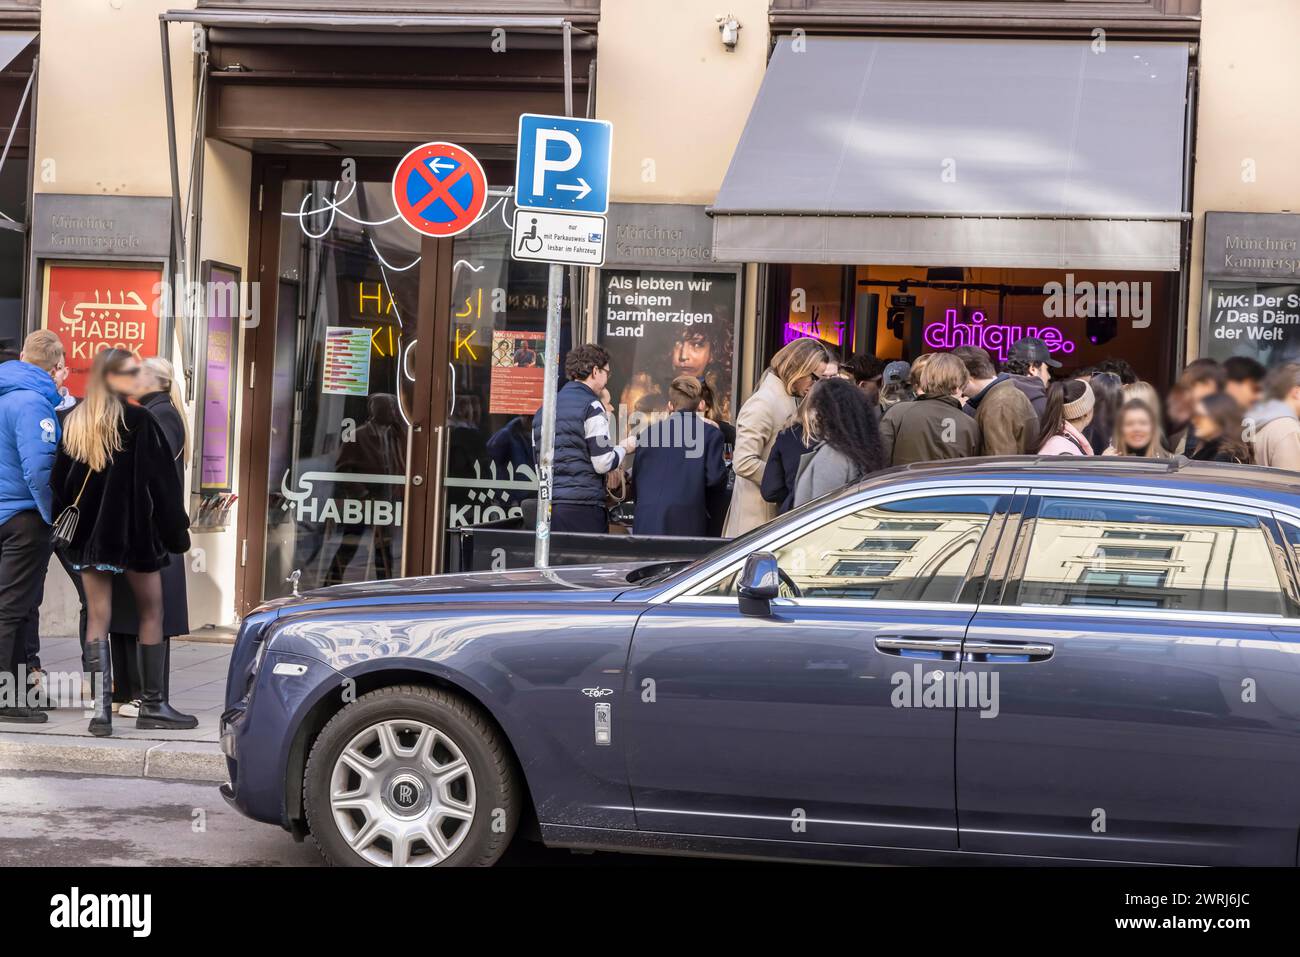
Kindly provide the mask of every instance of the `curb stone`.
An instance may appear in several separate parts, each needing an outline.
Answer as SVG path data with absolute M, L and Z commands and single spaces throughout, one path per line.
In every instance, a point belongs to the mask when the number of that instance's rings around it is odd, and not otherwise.
M 115 776 L 182 780 L 224 783 L 228 777 L 225 758 L 217 744 L 208 742 L 163 742 L 148 740 L 104 738 L 98 739 L 69 735 L 0 733 L 0 770 L 69 772 Z

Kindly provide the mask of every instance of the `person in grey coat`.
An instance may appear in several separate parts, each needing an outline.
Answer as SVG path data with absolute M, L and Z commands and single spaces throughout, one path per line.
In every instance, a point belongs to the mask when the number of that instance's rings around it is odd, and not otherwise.
M 881 438 L 875 415 L 862 391 L 846 379 L 834 378 L 818 382 L 807 400 L 811 405 L 809 419 L 814 439 L 821 442 L 817 449 L 801 458 L 793 503 L 797 507 L 840 489 L 883 467 L 884 459 Z

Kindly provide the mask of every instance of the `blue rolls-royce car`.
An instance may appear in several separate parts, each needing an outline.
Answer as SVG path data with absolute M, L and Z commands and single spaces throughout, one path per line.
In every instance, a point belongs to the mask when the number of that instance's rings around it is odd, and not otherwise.
M 1062 457 L 969 460 L 891 470 L 792 512 L 694 562 L 478 573 L 339 586 L 265 605 L 244 620 L 231 663 L 221 738 L 231 776 L 222 793 L 245 814 L 312 838 L 333 864 L 491 865 L 517 834 L 561 847 L 873 863 L 1035 862 L 1296 865 L 1300 819 L 1300 474 L 1247 467 L 1158 460 Z

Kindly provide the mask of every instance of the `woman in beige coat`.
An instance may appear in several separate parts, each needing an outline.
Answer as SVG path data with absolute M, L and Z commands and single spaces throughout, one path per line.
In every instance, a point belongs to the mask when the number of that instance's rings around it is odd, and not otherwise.
M 736 438 L 732 461 L 735 478 L 734 488 L 723 531 L 723 537 L 735 537 L 776 517 L 778 505 L 763 500 L 760 487 L 764 471 L 777 435 L 794 413 L 799 399 L 806 395 L 816 381 L 837 375 L 837 364 L 827 346 L 818 339 L 800 338 L 788 344 L 774 355 L 756 390 L 742 406 L 736 422 Z

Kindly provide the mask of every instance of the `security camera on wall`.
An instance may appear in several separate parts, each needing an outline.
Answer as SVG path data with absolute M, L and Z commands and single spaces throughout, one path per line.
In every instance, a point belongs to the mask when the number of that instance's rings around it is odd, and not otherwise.
M 733 52 L 738 44 L 739 32 L 742 26 L 738 19 L 733 15 L 729 13 L 724 15 L 717 15 L 715 19 L 719 26 L 722 42 L 727 52 Z

